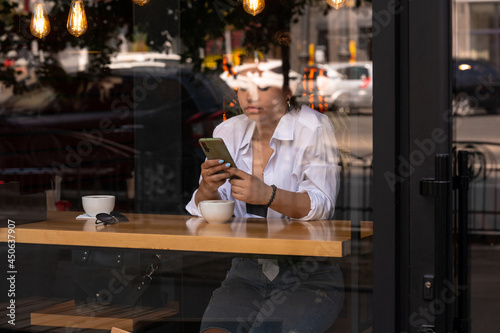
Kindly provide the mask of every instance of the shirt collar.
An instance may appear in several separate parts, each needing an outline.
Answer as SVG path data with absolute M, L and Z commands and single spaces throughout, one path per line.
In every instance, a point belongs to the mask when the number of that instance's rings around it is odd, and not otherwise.
M 275 130 L 271 141 L 274 139 L 287 141 L 294 139 L 294 131 L 296 118 L 298 110 L 292 109 L 285 114 L 280 120 Z
M 280 120 L 275 130 L 271 139 L 271 143 L 274 139 L 281 140 L 286 140 L 286 141 L 294 139 L 294 133 L 295 123 L 297 116 L 298 110 L 294 109 L 287 112 Z M 240 151 L 244 154 L 248 151 L 255 128 L 255 122 L 248 120 L 249 123 L 247 127 L 241 143 L 241 147 Z

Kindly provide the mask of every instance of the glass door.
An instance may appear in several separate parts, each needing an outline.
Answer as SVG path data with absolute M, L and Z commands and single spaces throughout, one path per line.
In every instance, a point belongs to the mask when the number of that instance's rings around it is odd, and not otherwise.
M 452 124 L 450 91 L 451 29 L 450 16 L 451 8 L 447 2 L 424 1 L 376 1 L 374 5 L 373 19 L 375 76 L 374 93 L 374 252 L 374 277 L 375 283 L 374 332 L 448 332 L 452 330 L 455 286 L 453 277 L 452 168 L 451 128 Z
M 498 158 L 500 152 L 497 127 L 500 121 L 499 114 L 499 75 L 500 1 L 453 1 L 453 59 L 452 63 L 453 79 L 454 146 L 458 150 L 466 150 L 469 154 L 468 172 L 470 176 L 468 209 L 468 240 L 470 248 L 468 254 L 470 260 L 466 269 L 470 289 L 465 291 L 469 300 L 462 332 L 488 332 L 498 327 L 499 319 L 491 308 L 499 300 L 500 294 L 495 281 L 500 273 L 496 268 L 500 257 L 498 250 L 498 238 L 500 231 L 499 209 Z

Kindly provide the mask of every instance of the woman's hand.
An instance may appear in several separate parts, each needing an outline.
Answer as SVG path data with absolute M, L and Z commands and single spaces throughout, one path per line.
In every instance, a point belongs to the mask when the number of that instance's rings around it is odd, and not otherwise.
M 234 198 L 247 203 L 257 205 L 265 205 L 268 203 L 273 191 L 271 186 L 265 184 L 263 181 L 256 177 L 238 169 L 233 167 L 231 167 L 226 170 L 230 173 L 238 177 L 230 180 L 232 187 L 232 193 Z
M 218 188 L 223 185 L 230 176 L 231 175 L 227 172 L 216 173 L 220 171 L 225 171 L 229 168 L 230 164 L 226 163 L 222 160 L 207 160 L 201 164 L 201 172 L 202 180 L 200 184 L 199 188 L 196 194 L 195 199 L 196 204 L 204 200 L 220 199 L 220 196 L 218 192 Z
M 230 167 L 226 171 L 238 177 L 230 180 L 232 187 L 232 194 L 234 198 L 250 204 L 259 205 L 267 205 L 273 193 L 273 188 L 258 178 L 236 168 Z M 274 199 L 269 207 L 275 211 L 292 218 L 301 218 L 307 215 L 311 208 L 311 201 L 307 192 L 293 192 L 277 188 Z
M 217 191 L 217 189 L 225 183 L 226 179 L 230 177 L 230 174 L 227 172 L 216 173 L 220 171 L 225 171 L 231 165 L 228 163 L 224 164 L 224 160 L 206 160 L 201 166 L 201 170 L 202 182 L 205 186 L 208 191 L 213 192 Z

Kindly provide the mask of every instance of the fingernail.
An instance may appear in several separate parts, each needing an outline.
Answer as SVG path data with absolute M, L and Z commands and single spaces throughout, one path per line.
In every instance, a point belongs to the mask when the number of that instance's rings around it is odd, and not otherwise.
M 225 165 L 226 167 L 230 167 L 230 163 L 226 163 Z
M 220 161 L 219 159 L 219 164 L 225 163 L 223 162 L 225 161 L 221 159 Z

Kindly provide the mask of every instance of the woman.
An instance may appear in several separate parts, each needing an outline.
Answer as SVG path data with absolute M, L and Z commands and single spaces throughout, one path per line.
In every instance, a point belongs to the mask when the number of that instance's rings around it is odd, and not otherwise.
M 231 167 L 220 160 L 206 160 L 201 166 L 200 186 L 186 207 L 191 214 L 201 216 L 196 206 L 203 200 L 223 199 L 235 201 L 235 216 L 252 217 L 285 217 L 303 220 L 332 219 L 338 188 L 338 151 L 333 129 L 328 117 L 304 106 L 298 108 L 292 104 L 292 89 L 284 85 L 282 75 L 270 70 L 265 62 L 242 65 L 238 72 L 238 101 L 244 114 L 229 119 L 218 126 L 214 131 L 214 136 L 224 140 L 238 168 Z M 341 272 L 336 265 L 313 258 L 235 258 L 228 274 L 221 287 L 215 291 L 203 317 L 201 332 L 323 332 L 333 324 L 342 306 L 344 296 Z M 227 180 L 232 174 L 238 178 Z

